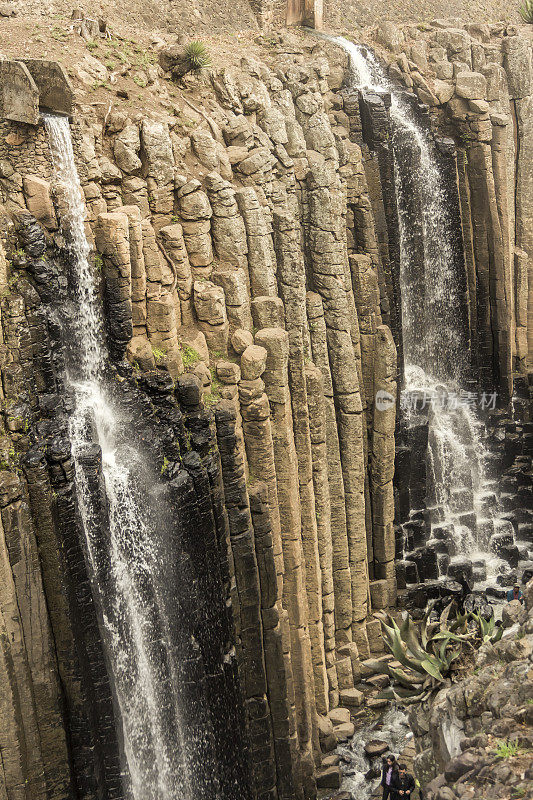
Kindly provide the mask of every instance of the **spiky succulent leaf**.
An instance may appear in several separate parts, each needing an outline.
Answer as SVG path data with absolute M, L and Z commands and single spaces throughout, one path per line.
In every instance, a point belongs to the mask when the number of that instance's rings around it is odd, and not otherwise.
M 435 659 L 427 658 L 422 661 L 422 666 L 426 672 L 440 682 L 444 682 L 445 678 L 441 673 L 438 663 L 435 663 Z
M 389 687 L 381 691 L 376 695 L 376 699 L 394 700 L 402 703 L 407 699 L 419 697 L 422 693 L 422 688 L 420 684 L 418 687 L 414 687 L 410 689 L 403 687 Z
M 445 640 L 447 642 L 451 641 L 460 642 L 468 642 L 469 638 L 468 635 L 462 634 L 456 634 L 450 631 L 442 631 L 434 636 L 433 639 L 437 641 Z
M 439 622 L 441 628 L 446 628 L 448 625 L 448 621 L 452 608 L 454 605 L 453 599 L 445 608 L 442 612 L 440 616 Z
M 390 678 L 404 686 L 409 687 L 413 686 L 419 679 L 419 675 L 414 674 L 410 675 L 404 671 L 397 668 L 391 667 L 389 664 L 388 671 Z
M 191 71 L 200 72 L 211 65 L 211 60 L 208 52 L 204 44 L 199 41 L 193 41 L 188 44 L 185 49 L 185 55 Z
M 526 23 L 533 24 L 533 0 L 524 0 L 523 5 L 518 9 L 523 19 Z

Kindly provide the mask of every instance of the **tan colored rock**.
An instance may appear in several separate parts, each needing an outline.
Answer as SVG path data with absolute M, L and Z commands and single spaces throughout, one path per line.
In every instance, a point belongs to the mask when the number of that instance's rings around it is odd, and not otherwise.
M 37 176 L 29 175 L 23 176 L 23 186 L 26 203 L 28 209 L 33 216 L 49 230 L 56 230 L 58 226 L 57 220 L 50 193 L 50 186 L 48 182 Z
M 332 550 L 332 564 L 334 588 L 336 638 L 338 645 L 352 640 L 352 595 L 347 532 L 346 527 L 346 512 L 335 410 L 331 375 L 327 347 L 326 329 L 324 321 L 324 313 L 320 295 L 308 292 L 306 297 L 308 322 L 314 363 L 321 371 L 323 380 L 326 418 L 326 446 L 328 462 L 329 488 L 331 516 Z
M 242 355 L 246 348 L 252 345 L 254 341 L 252 333 L 250 331 L 241 329 L 236 329 L 232 335 L 231 340 L 231 344 L 233 348 L 238 355 Z
M 443 80 L 438 80 L 438 79 L 434 81 L 433 90 L 435 95 L 440 103 L 443 104 L 447 103 L 453 97 L 455 89 L 452 83 L 449 83 Z
M 338 743 L 341 743 L 346 741 L 353 736 L 355 731 L 355 727 L 353 723 L 349 722 L 350 723 L 342 723 L 339 725 L 334 726 L 334 734 Z
M 481 100 L 485 99 L 487 88 L 485 76 L 480 73 L 470 72 L 461 72 L 456 78 L 455 92 L 458 96 L 470 100 Z
M 291 656 L 293 673 L 302 764 L 302 769 L 310 769 L 313 760 L 314 714 L 315 703 L 313 666 L 308 625 L 308 605 L 305 584 L 305 570 L 301 534 L 301 513 L 298 480 L 298 469 L 292 422 L 292 413 L 288 388 L 288 365 L 289 345 L 288 334 L 280 329 L 263 329 L 255 335 L 256 344 L 265 348 L 268 354 L 265 372 L 263 376 L 271 410 L 272 429 L 280 515 L 283 520 L 282 530 L 285 571 L 283 583 L 283 603 L 289 614 L 292 652 Z
M 230 184 L 226 181 L 215 171 L 206 175 L 206 185 L 213 212 L 211 222 L 212 236 L 216 255 L 219 261 L 233 266 L 242 268 L 247 272 L 248 268 L 247 255 L 248 249 L 244 222 L 239 212 L 235 198 L 235 191 Z
M 252 298 L 260 296 L 276 296 L 277 290 L 275 275 L 276 271 L 276 257 L 272 237 L 272 230 L 268 215 L 268 210 L 261 206 L 256 191 L 252 186 L 237 190 L 236 200 L 245 225 L 247 240 L 250 287 Z
M 193 321 L 192 314 L 192 296 L 193 276 L 185 245 L 182 226 L 177 223 L 160 228 L 158 236 L 164 258 L 154 259 L 154 266 L 159 265 L 159 275 L 156 270 L 153 274 L 147 270 L 147 279 L 160 284 L 168 290 L 176 288 L 179 298 L 182 324 L 190 325 Z
M 253 299 L 251 305 L 251 311 L 254 325 L 257 329 L 273 327 L 284 327 L 285 323 L 284 309 L 282 300 L 278 297 L 260 296 Z
M 404 36 L 402 31 L 392 22 L 388 20 L 384 20 L 379 24 L 375 33 L 375 37 L 377 41 L 388 49 L 394 52 L 399 52 L 404 41 Z
M 385 580 L 370 581 L 370 590 L 372 605 L 372 609 L 382 609 L 387 608 L 389 602 L 387 581 Z
M 255 345 L 249 345 L 244 351 L 241 356 L 241 372 L 244 380 L 254 380 L 262 375 L 266 368 L 267 354 L 265 348 Z
M 338 707 L 329 711 L 328 716 L 334 726 L 340 724 L 350 722 L 350 713 L 349 709 L 345 708 Z
M 342 690 L 340 696 L 341 703 L 349 708 L 358 707 L 362 705 L 364 701 L 364 696 L 362 692 L 354 688 Z
M 222 288 L 208 281 L 194 281 L 194 306 L 199 325 L 205 336 L 210 350 L 224 354 L 227 352 L 229 333 L 229 328 L 226 311 L 224 292 Z
M 249 289 L 248 285 L 247 274 L 244 269 L 232 267 L 228 265 L 223 268 L 217 268 L 212 275 L 212 281 L 222 287 L 224 291 L 226 307 L 226 311 L 231 332 L 238 329 L 252 330 L 252 320 L 250 308 Z

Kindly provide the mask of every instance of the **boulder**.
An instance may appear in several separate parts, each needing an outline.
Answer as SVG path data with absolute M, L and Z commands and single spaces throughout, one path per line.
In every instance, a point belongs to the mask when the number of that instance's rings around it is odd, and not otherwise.
M 253 335 L 249 331 L 241 329 L 236 329 L 231 338 L 231 344 L 236 353 L 240 355 L 249 347 L 253 345 Z
M 394 23 L 388 20 L 384 20 L 379 24 L 375 34 L 375 40 L 393 52 L 400 52 L 404 39 L 404 34 Z
M 241 356 L 241 367 L 242 375 L 245 380 L 254 380 L 260 377 L 265 372 L 267 357 L 267 350 L 263 347 L 256 345 L 249 345 L 244 351 Z
M 434 93 L 437 98 L 441 104 L 447 103 L 453 96 L 454 92 L 454 86 L 446 81 L 437 79 L 434 83 Z
M 13 121 L 35 125 L 39 124 L 39 92 L 36 84 L 27 67 L 20 61 L 0 60 L 0 117 Z
M 334 726 L 334 733 L 337 743 L 346 741 L 353 736 L 355 731 L 355 727 L 353 723 L 350 722 L 346 723 L 342 723 L 338 725 Z
M 339 707 L 332 709 L 327 713 L 333 725 L 337 725 L 350 722 L 350 713 L 349 709 Z
M 189 61 L 186 54 L 185 49 L 182 44 L 175 44 L 160 50 L 158 56 L 159 64 L 165 72 L 171 72 L 173 78 L 180 78 L 191 71 Z
M 517 600 L 513 600 L 505 605 L 502 610 L 502 622 L 504 628 L 511 628 L 514 624 L 523 622 L 527 616 L 527 612 L 522 603 Z
M 487 84 L 485 76 L 480 73 L 465 71 L 459 73 L 456 78 L 456 83 L 455 90 L 457 95 L 462 98 L 469 100 L 485 100 L 487 89 Z
M 364 693 L 354 688 L 350 688 L 348 689 L 344 689 L 340 691 L 340 701 L 343 706 L 354 707 L 358 707 L 362 705 L 364 700 Z
M 378 739 L 374 739 L 366 743 L 364 747 L 364 751 L 369 758 L 373 758 L 378 757 L 384 754 L 389 750 L 389 746 L 387 742 Z
M 56 230 L 58 225 L 50 194 L 50 186 L 48 182 L 36 176 L 30 175 L 23 176 L 23 187 L 26 200 L 26 204 L 31 214 L 43 225 L 49 230 Z
M 329 766 L 317 772 L 316 777 L 316 784 L 318 789 L 331 788 L 339 788 L 341 783 L 341 774 L 339 766 Z

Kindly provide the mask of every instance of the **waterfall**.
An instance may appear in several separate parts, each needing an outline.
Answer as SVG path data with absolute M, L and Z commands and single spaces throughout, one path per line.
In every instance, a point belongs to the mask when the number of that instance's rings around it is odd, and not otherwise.
M 487 478 L 487 454 L 483 442 L 483 426 L 478 413 L 479 401 L 489 408 L 495 399 L 491 396 L 478 396 L 467 389 L 469 341 L 464 317 L 465 303 L 454 268 L 454 247 L 450 214 L 434 142 L 416 120 L 407 101 L 393 85 L 371 52 L 341 37 L 333 40 L 349 54 L 351 85 L 367 94 L 391 93 L 390 113 L 400 240 L 400 275 L 405 382 L 401 400 L 407 420 L 415 418 L 423 406 L 429 422 L 428 466 L 433 488 L 431 515 L 433 526 L 453 538 L 452 563 L 464 556 L 486 564 L 490 583 L 502 561 L 491 552 L 491 536 L 508 528 L 508 522 L 499 519 L 494 484 Z M 482 567 L 479 575 L 480 583 L 484 580 Z
M 177 696 L 168 619 L 160 594 L 159 577 L 162 568 L 158 553 L 157 514 L 152 514 L 150 495 L 141 489 L 147 468 L 142 456 L 131 443 L 126 430 L 127 420 L 108 385 L 102 321 L 88 243 L 85 232 L 83 195 L 74 159 L 68 118 L 45 115 L 44 120 L 51 150 L 56 182 L 61 185 L 63 201 L 62 230 L 68 244 L 72 273 L 72 291 L 66 383 L 74 398 L 70 429 L 78 492 L 78 502 L 86 539 L 86 545 L 94 589 L 102 611 L 102 627 L 122 728 L 126 780 L 132 800 L 189 800 L 192 796 L 183 755 L 183 737 L 180 724 L 180 702 Z M 99 464 L 100 452 L 104 484 L 103 501 L 98 499 L 98 474 L 95 484 L 93 464 Z

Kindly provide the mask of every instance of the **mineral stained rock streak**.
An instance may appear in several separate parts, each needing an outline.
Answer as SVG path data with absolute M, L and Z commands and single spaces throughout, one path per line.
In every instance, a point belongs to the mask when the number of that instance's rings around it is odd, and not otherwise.
M 456 560 L 467 554 L 470 559 L 486 562 L 488 580 L 492 580 L 501 560 L 489 551 L 491 535 L 504 532 L 509 523 L 498 519 L 498 508 L 493 485 L 487 476 L 483 428 L 477 408 L 480 402 L 489 408 L 494 399 L 469 391 L 469 345 L 461 283 L 460 257 L 456 254 L 453 223 L 435 142 L 415 117 L 409 103 L 391 83 L 372 53 L 340 37 L 334 40 L 349 53 L 352 85 L 367 95 L 390 93 L 391 101 L 390 112 L 400 237 L 400 277 L 405 380 L 402 402 L 407 423 L 421 414 L 428 419 L 428 477 L 434 494 L 428 498 L 433 532 L 438 526 L 440 534 L 453 537 Z
M 101 606 L 103 634 L 114 683 L 123 731 L 126 780 L 130 787 L 133 800 L 186 800 L 192 796 L 182 756 L 179 703 L 172 675 L 172 661 L 167 617 L 159 596 L 157 536 L 153 529 L 146 496 L 140 497 L 139 486 L 144 469 L 141 455 L 129 444 L 125 421 L 106 384 L 105 372 L 106 354 L 96 288 L 89 260 L 90 248 L 85 235 L 82 192 L 74 160 L 69 124 L 67 118 L 46 115 L 45 120 L 57 181 L 62 184 L 65 203 L 62 224 L 70 249 L 75 295 L 67 381 L 75 397 L 70 432 L 76 466 L 79 505 L 86 537 L 86 544 L 95 591 Z M 100 456 L 105 487 L 98 498 L 98 484 L 90 467 L 99 463 Z

